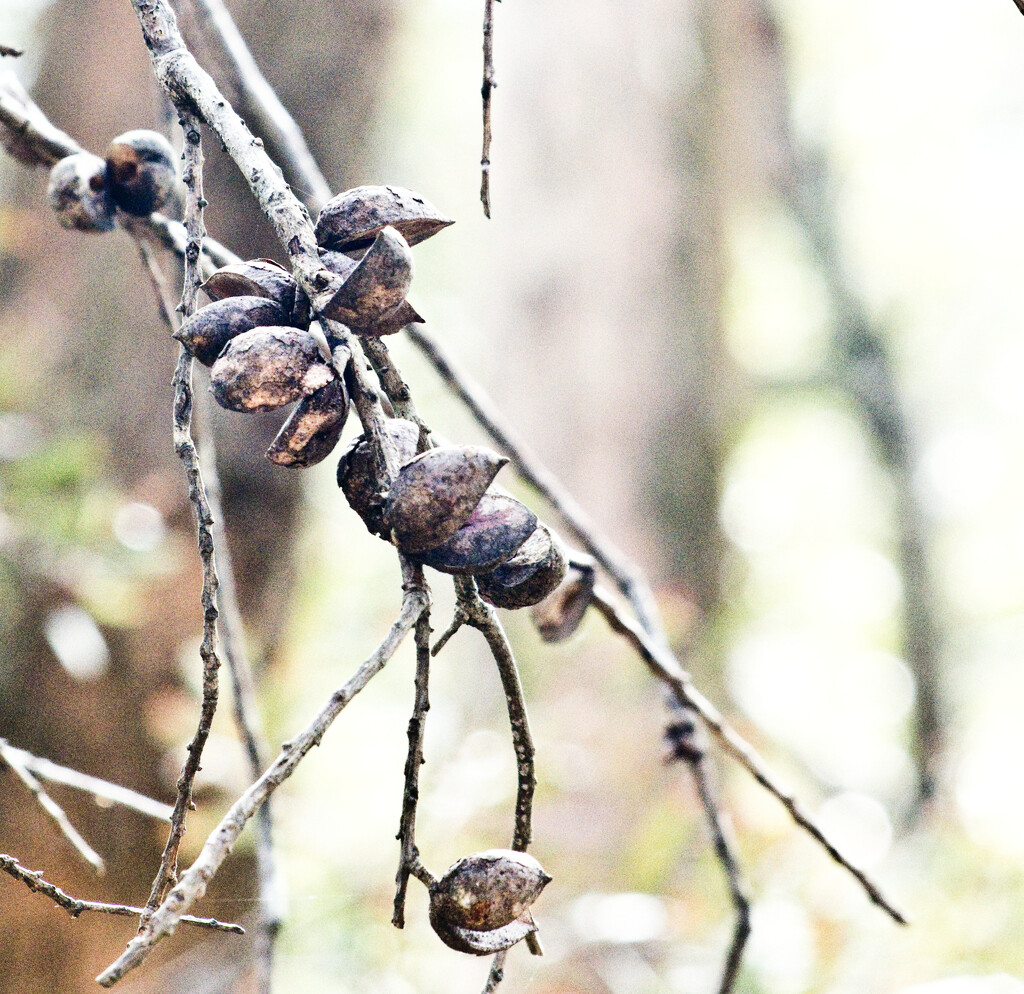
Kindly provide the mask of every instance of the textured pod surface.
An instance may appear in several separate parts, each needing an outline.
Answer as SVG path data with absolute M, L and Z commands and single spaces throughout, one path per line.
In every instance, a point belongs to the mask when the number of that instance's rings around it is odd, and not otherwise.
M 359 330 L 376 324 L 392 313 L 402 304 L 411 286 L 413 274 L 413 260 L 408 244 L 399 232 L 392 227 L 386 227 L 379 233 L 371 246 L 324 310 L 326 316 Z
M 225 266 L 215 272 L 201 287 L 213 301 L 239 296 L 264 297 L 275 301 L 284 311 L 290 323 L 297 327 L 309 324 L 309 304 L 290 272 L 271 259 L 256 259 Z
M 383 228 L 390 225 L 398 230 L 411 246 L 423 241 L 454 222 L 442 214 L 429 202 L 417 194 L 401 187 L 372 185 L 354 188 L 340 194 L 324 205 L 320 212 L 315 229 L 318 244 L 327 248 L 345 251 L 367 247 Z
M 473 446 L 434 448 L 418 456 L 402 468 L 391 489 L 385 505 L 385 518 L 403 552 L 416 553 L 435 548 L 453 536 L 469 518 L 497 473 L 508 460 L 485 448 Z
M 403 300 L 396 308 L 371 325 L 357 329 L 360 334 L 378 337 L 397 333 L 407 325 L 413 323 L 423 323 L 423 319 L 407 300 Z M 322 262 L 327 269 L 347 279 L 358 265 L 356 261 L 339 251 L 320 249 L 319 253 Z M 328 304 L 325 313 L 327 317 L 333 317 L 332 305 Z
M 502 849 L 495 849 L 473 854 L 457 861 L 430 889 L 430 913 L 432 921 L 436 918 L 447 926 L 478 931 L 489 931 L 501 928 L 520 918 L 533 903 L 551 879 L 536 859 L 526 853 Z
M 349 398 L 343 383 L 335 379 L 326 385 L 303 399 L 291 413 L 265 454 L 268 460 L 282 466 L 309 467 L 322 461 L 333 451 L 340 438 L 349 411 Z
M 243 412 L 272 410 L 298 400 L 327 385 L 334 377 L 332 370 L 322 362 L 318 345 L 311 334 L 297 329 L 263 327 L 246 332 L 231 341 L 211 369 L 211 389 L 218 404 L 228 409 Z
M 144 217 L 163 206 L 168 200 L 178 181 L 175 152 L 169 142 L 157 132 L 148 130 L 133 130 L 120 135 L 112 141 L 106 155 L 107 179 L 111 195 L 117 207 L 132 215 Z
M 96 156 L 83 152 L 60 159 L 51 170 L 47 194 L 50 205 L 55 212 L 61 226 L 68 229 L 89 232 L 107 232 L 113 230 L 115 216 L 113 203 L 106 187 L 104 162 Z
M 531 617 L 542 639 L 550 643 L 560 642 L 570 637 L 578 628 L 591 601 L 595 582 L 595 573 L 592 567 L 579 568 L 573 565 L 568 568 L 566 578 L 555 590 L 532 609 Z
M 501 928 L 490 930 L 474 930 L 448 925 L 443 920 L 435 920 L 432 913 L 430 919 L 435 932 L 447 946 L 457 951 L 472 955 L 483 956 L 490 955 L 510 948 L 538 929 L 528 911 L 524 916 Z
M 474 574 L 487 573 L 511 558 L 537 528 L 538 522 L 535 514 L 515 498 L 498 494 L 485 493 L 471 515 L 452 537 L 437 547 L 414 556 L 416 560 L 439 571 L 452 574 Z
M 184 321 L 174 335 L 195 358 L 205 365 L 212 366 L 227 344 L 236 337 L 259 327 L 274 327 L 287 325 L 287 314 L 275 301 L 263 296 L 233 296 L 204 306 Z
M 384 537 L 389 533 L 384 521 L 384 498 L 377 486 L 373 468 L 373 457 L 371 449 L 364 436 L 360 435 L 354 439 L 339 461 L 337 473 L 337 480 L 351 506 L 360 516 L 371 533 Z M 399 466 L 403 465 L 415 457 L 419 438 L 419 430 L 416 424 L 404 419 L 391 419 L 386 422 L 386 430 L 398 453 Z
M 567 570 L 565 559 L 548 529 L 541 523 L 512 557 L 493 570 L 477 577 L 477 587 L 482 597 L 496 607 L 514 609 L 535 605 L 554 591 L 565 577 Z

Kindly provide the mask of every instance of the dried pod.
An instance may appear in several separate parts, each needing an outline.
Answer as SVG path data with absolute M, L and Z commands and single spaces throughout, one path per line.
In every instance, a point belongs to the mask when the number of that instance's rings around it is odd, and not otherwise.
M 178 181 L 175 152 L 169 142 L 157 132 L 148 130 L 132 130 L 115 138 L 108 149 L 106 159 L 108 188 L 117 207 L 132 215 L 145 217 L 165 204 Z
M 114 207 L 106 186 L 104 161 L 86 151 L 62 158 L 51 170 L 47 194 L 50 205 L 56 213 L 59 223 L 64 228 L 88 232 L 107 232 L 113 229 L 115 216 Z
M 491 955 L 510 948 L 537 930 L 537 926 L 528 911 L 521 917 L 501 928 L 484 931 L 467 929 L 446 924 L 443 920 L 436 920 L 431 915 L 431 923 L 436 933 L 446 945 L 457 951 L 473 955 L 482 956 Z
M 309 467 L 319 463 L 331 453 L 339 441 L 348 414 L 349 399 L 345 386 L 340 380 L 334 379 L 325 386 L 301 400 L 292 412 L 267 451 L 266 456 L 270 461 L 283 466 Z
M 416 553 L 435 548 L 453 536 L 471 515 L 498 471 L 508 460 L 485 448 L 473 446 L 436 448 L 422 453 L 402 468 L 392 486 L 385 505 L 385 520 L 392 530 L 399 548 L 405 553 Z
M 228 409 L 243 412 L 272 410 L 298 400 L 327 385 L 334 377 L 333 371 L 322 361 L 319 347 L 311 334 L 298 329 L 278 327 L 261 327 L 244 333 L 231 340 L 210 371 L 211 390 L 220 405 Z
M 493 570 L 477 577 L 477 587 L 482 597 L 495 606 L 508 609 L 522 608 L 536 604 L 549 595 L 565 577 L 567 568 L 565 559 L 548 529 L 541 523 L 512 557 Z
M 494 849 L 473 854 L 455 862 L 430 889 L 430 921 L 438 920 L 446 926 L 485 932 L 501 928 L 520 918 L 531 906 L 551 879 L 536 859 L 527 853 L 504 849 Z
M 373 455 L 364 435 L 356 437 L 339 461 L 337 475 L 338 484 L 342 489 L 350 505 L 360 516 L 371 533 L 384 537 L 389 533 L 383 519 L 384 499 L 377 485 L 373 467 Z M 414 423 L 404 419 L 391 419 L 386 422 L 386 430 L 398 453 L 398 465 L 403 465 L 415 457 L 419 439 L 419 427 Z
M 256 259 L 225 266 L 215 272 L 201 287 L 213 301 L 239 296 L 262 297 L 275 301 L 285 312 L 289 324 L 298 327 L 306 327 L 309 322 L 309 302 L 288 270 L 273 260 L 265 259 Z
M 204 306 L 184 321 L 174 335 L 197 360 L 209 367 L 213 364 L 229 342 L 238 336 L 259 327 L 287 326 L 287 313 L 274 301 L 263 296 L 233 296 Z
M 410 288 L 413 274 L 413 260 L 408 244 L 398 231 L 392 227 L 385 227 L 324 310 L 324 316 L 344 323 L 359 331 L 368 330 L 391 314 L 402 304 Z
M 553 643 L 563 641 L 575 633 L 591 601 L 595 580 L 595 572 L 593 566 L 573 564 L 569 566 L 566 578 L 554 591 L 532 608 L 531 617 L 542 639 L 546 642 Z
M 423 319 L 407 300 L 403 300 L 398 307 L 369 327 L 357 329 L 360 334 L 380 337 L 400 332 L 406 325 L 414 323 L 423 323 Z M 319 252 L 322 263 L 330 271 L 347 279 L 359 264 L 344 253 L 320 248 Z M 332 316 L 330 303 L 325 312 L 328 317 Z
M 440 213 L 435 207 L 419 195 L 401 187 L 389 186 L 362 186 L 343 192 L 325 204 L 321 210 L 315 228 L 318 244 L 327 248 L 343 251 L 361 249 L 371 244 L 378 233 L 387 225 L 396 228 L 411 246 L 423 241 L 454 222 Z
M 536 515 L 516 499 L 506 495 L 485 493 L 465 524 L 450 538 L 439 546 L 414 556 L 417 561 L 445 573 L 456 574 L 474 574 L 487 573 L 511 558 L 538 527 Z

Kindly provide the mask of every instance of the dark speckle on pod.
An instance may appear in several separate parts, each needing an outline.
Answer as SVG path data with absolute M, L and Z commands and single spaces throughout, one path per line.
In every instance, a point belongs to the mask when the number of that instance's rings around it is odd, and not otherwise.
M 555 590 L 566 574 L 567 566 L 565 559 L 548 529 L 541 523 L 513 556 L 493 570 L 477 577 L 477 585 L 481 596 L 495 606 L 507 609 L 515 609 L 537 604 Z
M 105 175 L 105 165 L 102 159 L 87 152 L 81 152 L 61 159 L 51 170 L 47 194 L 51 208 L 55 211 L 59 223 L 64 228 L 88 232 L 107 232 L 113 230 L 115 217 L 113 204 L 106 186 Z
M 349 400 L 344 384 L 339 379 L 335 379 L 301 400 L 284 424 L 266 453 L 268 460 L 282 466 L 309 467 L 319 463 L 331 453 L 339 441 L 348 414 Z
M 205 365 L 211 366 L 229 342 L 238 336 L 259 327 L 288 325 L 286 312 L 273 300 L 263 296 L 235 296 L 216 301 L 201 308 L 183 322 L 174 335 L 196 359 Z
M 108 186 L 115 204 L 127 213 L 144 217 L 161 208 L 168 200 L 178 181 L 174 150 L 166 139 L 157 132 L 139 129 L 127 132 L 113 139 L 106 156 Z
M 398 230 L 410 246 L 423 241 L 454 222 L 441 213 L 425 199 L 409 190 L 395 186 L 370 185 L 350 189 L 331 199 L 321 209 L 315 228 L 318 244 L 326 248 L 342 251 L 360 250 L 370 245 L 383 228 L 390 225 Z

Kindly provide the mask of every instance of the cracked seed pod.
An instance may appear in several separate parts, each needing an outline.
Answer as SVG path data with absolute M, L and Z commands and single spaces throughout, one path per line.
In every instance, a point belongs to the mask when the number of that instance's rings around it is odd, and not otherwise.
M 394 227 L 385 227 L 338 291 L 324 309 L 325 316 L 343 323 L 363 334 L 373 333 L 373 327 L 395 312 L 403 302 L 410 289 L 413 275 L 413 262 L 410 248 L 402 236 Z
M 204 306 L 184 321 L 173 336 L 203 365 L 212 366 L 229 342 L 242 334 L 260 327 L 275 327 L 288 326 L 287 314 L 275 301 L 263 296 L 233 296 Z
M 164 206 L 178 182 L 175 153 L 169 142 L 156 131 L 139 129 L 126 132 L 113 140 L 107 152 L 106 161 L 108 186 L 116 206 L 134 216 L 145 217 Z
M 554 591 L 532 608 L 531 617 L 543 641 L 553 643 L 565 641 L 577 630 L 591 601 L 595 580 L 595 572 L 593 566 L 574 563 L 569 566 L 566 578 Z
M 538 527 L 536 515 L 516 499 L 506 495 L 485 493 L 468 519 L 454 535 L 439 546 L 411 557 L 423 564 L 445 573 L 467 575 L 486 573 L 510 559 Z
M 358 329 L 360 334 L 381 337 L 399 332 L 412 323 L 423 323 L 423 319 L 407 300 L 403 300 L 395 310 L 389 313 L 370 327 Z M 358 265 L 357 261 L 341 252 L 320 248 L 319 253 L 323 265 L 330 271 L 347 279 Z M 331 316 L 330 304 L 325 315 Z
M 477 586 L 481 596 L 496 607 L 514 609 L 535 605 L 549 595 L 565 577 L 567 569 L 566 561 L 550 532 L 542 523 L 535 530 L 512 557 L 490 572 L 477 576 Z
M 411 247 L 455 222 L 438 212 L 434 206 L 414 192 L 395 186 L 370 186 L 353 188 L 340 194 L 324 205 L 320 212 L 315 229 L 318 244 L 326 248 L 342 251 L 358 250 L 370 245 L 381 230 L 389 225 L 397 229 Z
M 436 930 L 437 925 L 486 933 L 509 925 L 523 917 L 551 879 L 536 859 L 527 853 L 504 849 L 493 849 L 469 855 L 455 862 L 430 889 L 430 919 Z
M 240 296 L 267 298 L 276 302 L 284 311 L 288 319 L 287 323 L 296 327 L 307 327 L 310 319 L 308 300 L 289 271 L 275 261 L 267 259 L 256 259 L 225 266 L 215 272 L 201 287 L 213 301 Z
M 231 340 L 211 369 L 210 379 L 213 395 L 221 406 L 234 411 L 247 412 L 272 410 L 301 399 L 328 384 L 334 377 L 334 373 L 322 360 L 317 342 L 309 333 L 298 329 L 279 327 L 262 327 L 246 332 Z
M 377 485 L 373 467 L 373 454 L 363 434 L 354 439 L 339 461 L 337 473 L 338 484 L 342 489 L 350 505 L 362 519 L 371 533 L 386 539 L 389 531 L 384 521 L 384 497 Z M 400 467 L 415 457 L 419 439 L 419 429 L 416 424 L 405 419 L 389 419 L 385 424 L 386 431 L 396 448 Z
M 406 553 L 416 553 L 435 548 L 453 536 L 469 518 L 497 473 L 508 460 L 485 448 L 473 446 L 434 448 L 419 455 L 402 468 L 392 486 L 385 503 L 385 520 L 392 531 L 399 548 Z
M 60 225 L 67 229 L 88 232 L 108 232 L 113 230 L 115 217 L 114 206 L 106 186 L 105 174 L 106 168 L 102 159 L 87 152 L 81 152 L 61 159 L 51 170 L 47 194 L 50 205 L 55 212 Z
M 341 380 L 335 379 L 301 400 L 284 424 L 266 453 L 266 458 L 276 464 L 284 466 L 309 467 L 318 464 L 331 453 L 339 441 L 349 411 L 349 396 Z
M 448 947 L 463 953 L 479 956 L 486 956 L 509 949 L 538 929 L 528 910 L 523 916 L 500 928 L 484 931 L 467 929 L 446 924 L 443 920 L 430 919 L 435 932 Z

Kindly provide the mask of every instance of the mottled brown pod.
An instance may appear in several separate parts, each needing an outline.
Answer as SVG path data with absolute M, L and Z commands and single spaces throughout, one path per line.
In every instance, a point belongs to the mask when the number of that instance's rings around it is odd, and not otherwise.
M 301 400 L 284 424 L 266 453 L 266 458 L 279 466 L 310 467 L 322 461 L 333 451 L 340 438 L 349 411 L 349 397 L 341 380 L 336 379 Z
M 408 553 L 422 552 L 437 547 L 454 535 L 470 516 L 499 470 L 508 460 L 485 448 L 472 446 L 438 448 L 422 453 L 402 468 L 393 484 L 385 505 L 385 518 L 400 549 Z
M 96 156 L 83 152 L 62 158 L 51 170 L 47 194 L 51 208 L 55 211 L 59 223 L 64 228 L 87 232 L 107 232 L 113 230 L 115 214 L 113 204 L 106 186 L 104 161 Z
M 167 140 L 157 132 L 146 130 L 133 130 L 120 135 L 112 141 L 106 156 L 107 180 L 111 195 L 117 207 L 132 215 L 144 217 L 161 208 L 168 200 L 178 181 L 174 150 Z
M 201 287 L 213 301 L 242 296 L 267 298 L 276 302 L 284 311 L 287 317 L 287 323 L 297 327 L 307 327 L 309 320 L 309 302 L 290 273 L 275 261 L 267 259 L 256 259 L 225 266 L 215 272 Z
M 550 643 L 561 642 L 574 634 L 591 602 L 595 580 L 595 572 L 592 566 L 580 566 L 575 563 L 569 566 L 565 580 L 550 595 L 532 608 L 531 617 L 542 639 Z
M 413 271 L 412 254 L 406 241 L 394 227 L 385 227 L 324 310 L 324 315 L 362 332 L 367 331 L 397 310 L 404 300 L 411 286 Z
M 453 574 L 474 574 L 487 573 L 514 556 L 538 526 L 536 515 L 516 499 L 505 495 L 485 493 L 468 519 L 453 536 L 439 546 L 413 556 L 417 561 L 442 572 Z
M 377 486 L 373 469 L 373 454 L 364 436 L 360 435 L 354 439 L 339 461 L 337 473 L 338 484 L 342 489 L 350 505 L 360 516 L 371 533 L 386 538 L 389 531 L 383 520 L 384 498 Z M 403 465 L 415 457 L 419 439 L 419 427 L 414 423 L 404 419 L 391 419 L 386 422 L 386 432 L 397 449 L 399 466 Z
M 457 951 L 478 956 L 491 955 L 510 948 L 538 929 L 528 910 L 522 917 L 500 928 L 486 931 L 468 929 L 449 925 L 431 915 L 430 921 L 435 932 L 447 946 Z
M 275 301 L 264 296 L 233 296 L 204 306 L 184 321 L 173 336 L 200 362 L 208 366 L 212 366 L 227 344 L 236 337 L 259 327 L 275 327 L 288 325 L 287 314 Z
M 324 205 L 320 212 L 315 229 L 318 244 L 326 248 L 344 251 L 360 249 L 370 245 L 380 231 L 389 224 L 401 233 L 410 246 L 426 239 L 454 222 L 439 212 L 433 205 L 412 191 L 396 186 L 362 186 L 343 192 Z
M 369 327 L 357 329 L 360 334 L 381 337 L 399 332 L 407 325 L 413 323 L 423 323 L 423 319 L 407 300 L 403 300 L 398 307 Z M 319 249 L 319 254 L 322 262 L 327 269 L 347 279 L 357 267 L 358 262 L 341 252 L 323 249 Z M 324 312 L 328 318 L 334 315 L 330 303 Z
M 554 591 L 566 575 L 567 564 L 556 542 L 543 524 L 539 525 L 513 556 L 493 570 L 477 577 L 477 586 L 481 596 L 496 607 L 514 609 L 535 605 Z
M 243 412 L 272 410 L 298 400 L 327 385 L 334 377 L 333 371 L 323 362 L 316 340 L 307 332 L 290 328 L 263 327 L 249 331 L 233 339 L 213 366 L 211 372 L 211 389 L 218 404 L 228 409 Z

